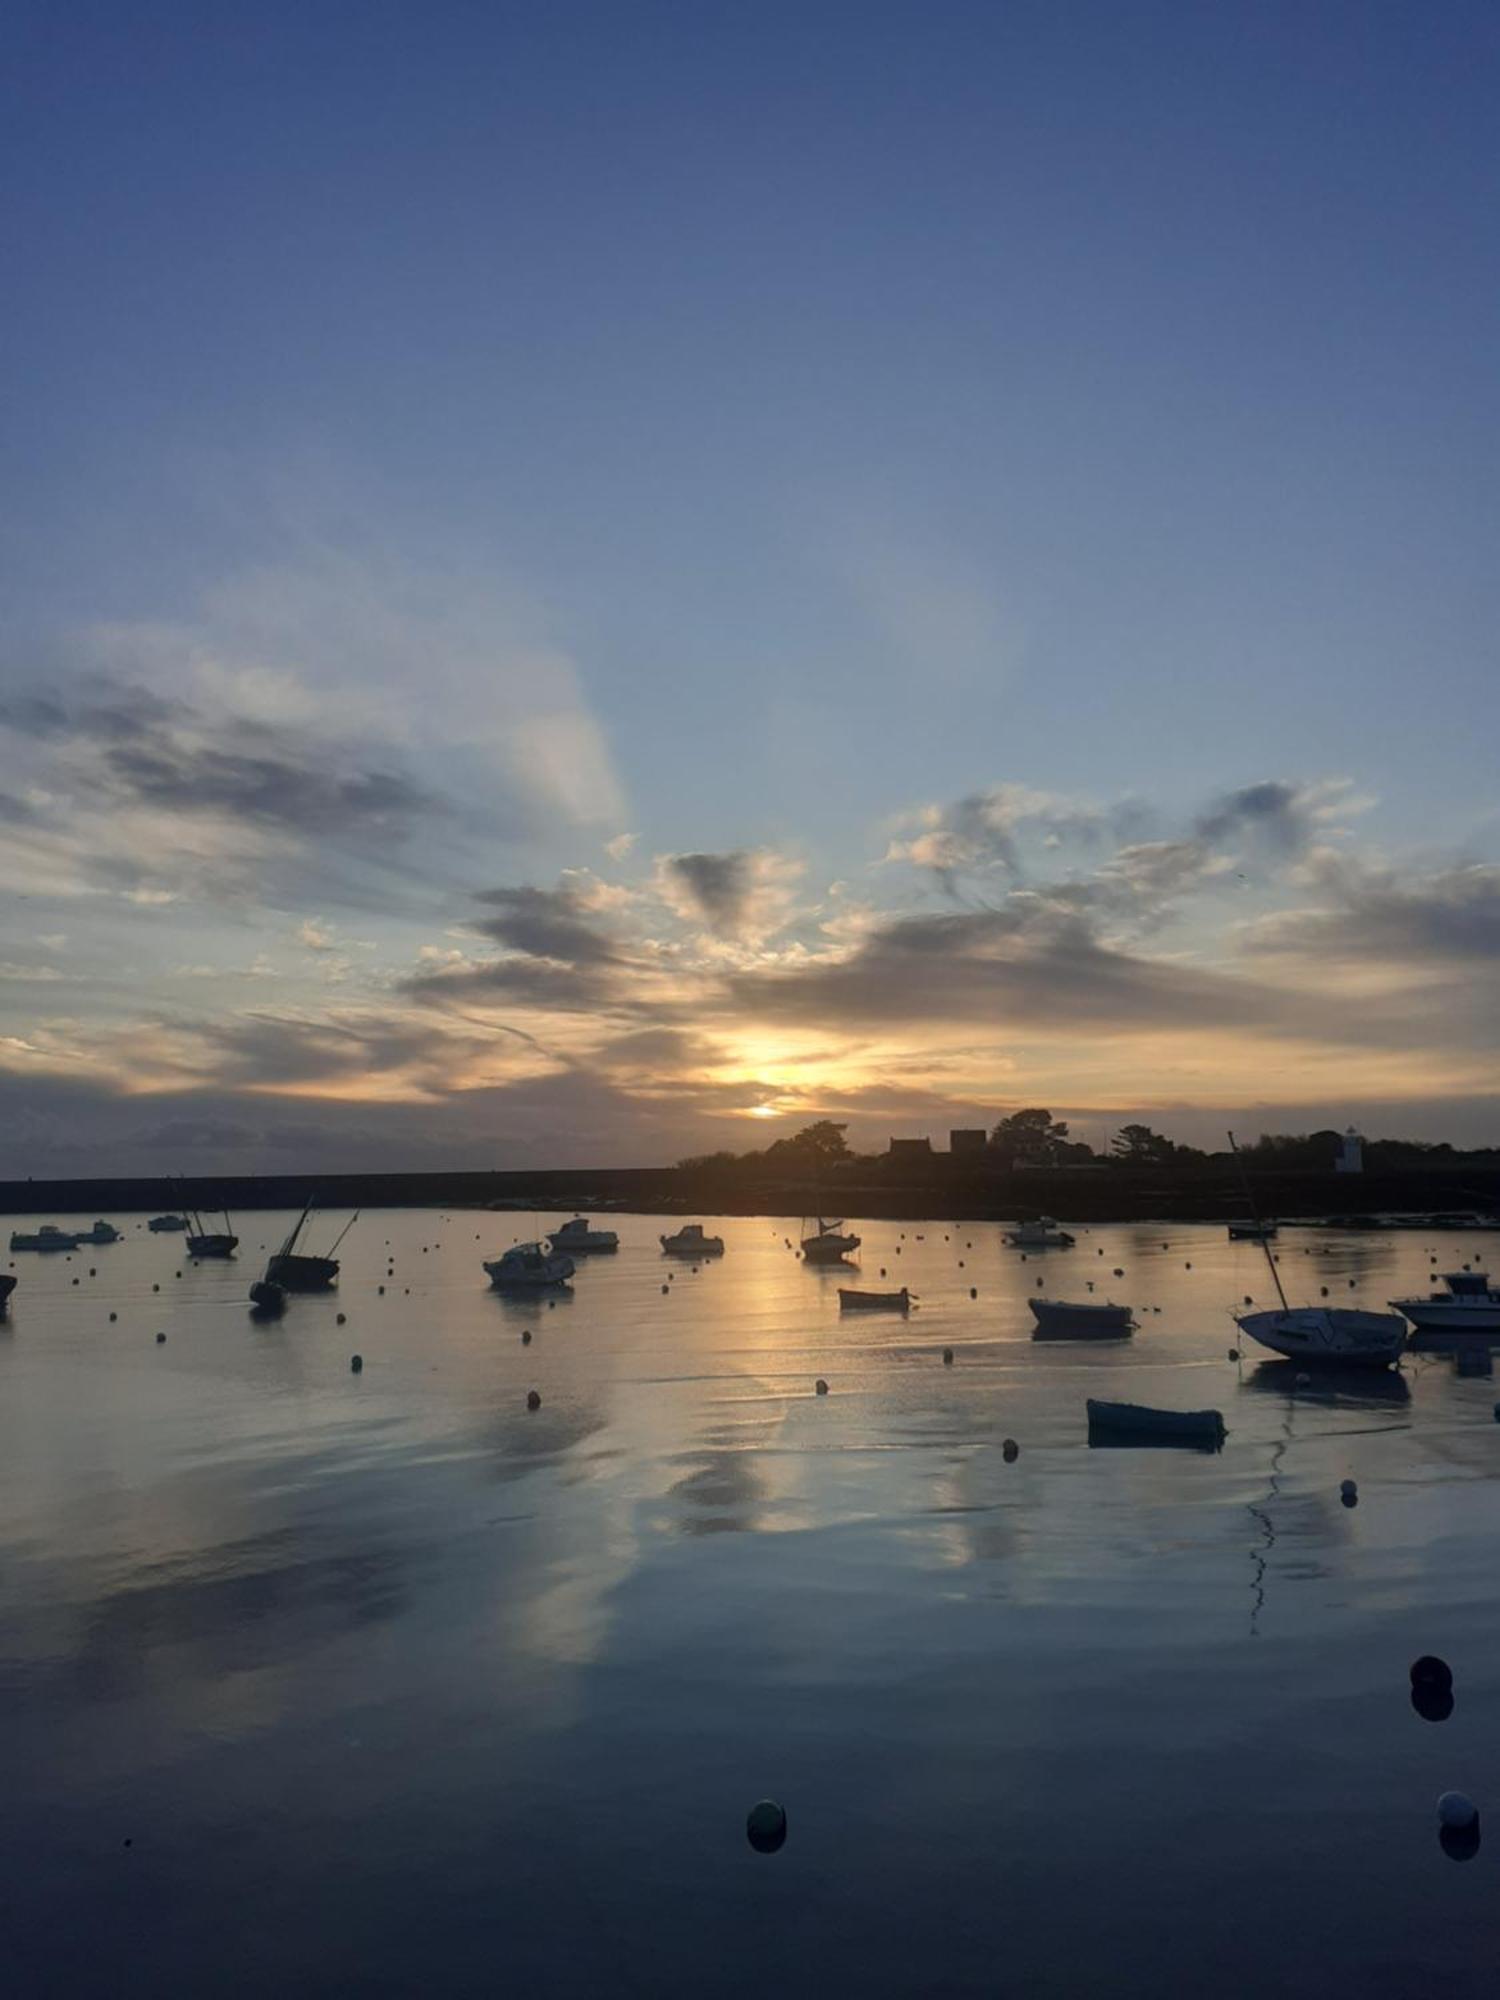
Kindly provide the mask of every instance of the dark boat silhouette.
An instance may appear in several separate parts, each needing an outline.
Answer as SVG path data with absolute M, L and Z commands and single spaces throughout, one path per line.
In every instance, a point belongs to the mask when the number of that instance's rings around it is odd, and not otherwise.
M 337 1279 L 340 1264 L 333 1254 L 358 1217 L 357 1210 L 324 1257 L 297 1252 L 296 1245 L 314 1205 L 310 1199 L 280 1249 L 268 1261 L 264 1282 L 289 1291 L 306 1291 L 330 1288 Z

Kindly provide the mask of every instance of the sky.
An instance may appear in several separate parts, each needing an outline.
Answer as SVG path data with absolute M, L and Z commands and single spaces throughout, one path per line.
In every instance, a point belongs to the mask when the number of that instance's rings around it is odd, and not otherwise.
M 1496 791 L 1500 350 L 1500 16 L 1480 4 L 778 4 L 110 4 L 17 0 L 0 30 L 6 303 L 0 326 L 0 1094 L 13 1171 L 39 1174 L 627 1164 L 756 1145 L 831 1115 L 867 1148 L 1043 1103 L 1096 1143 L 1137 1118 L 1184 1139 L 1335 1124 L 1467 1144 L 1500 1140 L 1500 794 Z

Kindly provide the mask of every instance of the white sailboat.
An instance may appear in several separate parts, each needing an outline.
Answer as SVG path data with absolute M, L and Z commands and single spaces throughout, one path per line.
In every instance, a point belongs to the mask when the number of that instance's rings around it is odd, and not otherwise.
M 1401 1316 L 1350 1308 L 1314 1307 L 1292 1308 L 1287 1299 L 1269 1239 L 1260 1237 L 1281 1309 L 1233 1315 L 1240 1331 L 1271 1351 L 1288 1358 L 1323 1363 L 1385 1367 L 1398 1358 L 1406 1343 L 1406 1326 Z M 1241 1167 L 1247 1201 L 1254 1212 L 1253 1197 Z M 1228 1142 L 1238 1161 L 1239 1153 L 1231 1131 Z

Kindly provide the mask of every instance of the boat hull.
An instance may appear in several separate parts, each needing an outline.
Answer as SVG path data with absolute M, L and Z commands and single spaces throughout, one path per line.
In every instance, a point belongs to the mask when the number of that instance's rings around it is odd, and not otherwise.
M 27 1251 L 45 1254 L 75 1251 L 79 1246 L 80 1240 L 76 1235 L 61 1233 L 54 1235 L 30 1234 L 19 1232 L 11 1234 L 9 1247 L 12 1252 Z
M 239 1239 L 235 1235 L 220 1234 L 199 1236 L 189 1235 L 186 1242 L 187 1254 L 194 1260 L 228 1259 L 235 1255 Z
M 722 1256 L 725 1251 L 724 1239 L 717 1237 L 703 1237 L 693 1241 L 684 1241 L 680 1238 L 662 1235 L 659 1239 L 663 1254 L 693 1259 Z
M 1037 1323 L 1033 1338 L 1117 1339 L 1130 1337 L 1136 1325 L 1130 1307 L 1106 1303 L 1072 1303 L 1034 1298 L 1027 1301 Z
M 904 1287 L 901 1291 L 889 1293 L 869 1293 L 843 1288 L 838 1291 L 841 1311 L 872 1311 L 883 1310 L 907 1313 L 911 1302 L 909 1293 Z
M 806 1262 L 818 1265 L 835 1265 L 846 1262 L 849 1256 L 860 1247 L 860 1239 L 856 1237 L 835 1239 L 814 1238 L 804 1240 L 801 1247 L 803 1257 Z
M 1284 1311 L 1266 1311 L 1235 1316 L 1239 1330 L 1273 1352 L 1292 1359 L 1340 1365 L 1388 1366 L 1398 1358 L 1406 1342 L 1406 1324 L 1399 1316 L 1345 1308 L 1306 1308 Z
M 1430 1301 L 1411 1299 L 1391 1301 L 1393 1307 L 1421 1331 L 1461 1334 L 1468 1333 L 1500 1335 L 1500 1302 L 1477 1301 L 1463 1304 L 1445 1299 Z
M 1190 1443 L 1206 1449 L 1218 1449 L 1227 1431 L 1221 1413 L 1215 1410 L 1182 1411 L 1091 1399 L 1086 1402 L 1091 1441 L 1097 1436 L 1146 1441 L 1164 1441 Z
M 289 1291 L 310 1291 L 330 1288 L 337 1278 L 339 1267 L 337 1260 L 282 1252 L 271 1257 L 266 1268 L 266 1281 Z
M 188 1226 L 186 1220 L 179 1216 L 157 1216 L 148 1221 L 148 1230 L 153 1233 L 178 1233 L 185 1232 Z
M 4 1317 L 7 1311 L 9 1300 L 16 1287 L 18 1281 L 12 1274 L 0 1274 L 0 1318 Z

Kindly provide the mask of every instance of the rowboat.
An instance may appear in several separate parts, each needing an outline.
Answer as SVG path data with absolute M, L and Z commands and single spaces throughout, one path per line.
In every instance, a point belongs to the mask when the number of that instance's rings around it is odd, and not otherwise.
M 1209 1449 L 1218 1449 L 1226 1434 L 1226 1427 L 1220 1411 L 1209 1409 L 1192 1411 L 1165 1409 L 1142 1405 L 1087 1399 L 1086 1405 L 1091 1441 L 1095 1432 L 1158 1440 L 1192 1442 Z
M 906 1287 L 894 1292 L 870 1292 L 841 1288 L 838 1293 L 841 1310 L 893 1310 L 903 1313 L 907 1312 L 912 1301 L 912 1296 Z
M 1130 1306 L 1101 1301 L 1077 1303 L 1031 1298 L 1028 1303 L 1037 1324 L 1032 1338 L 1093 1338 L 1098 1339 L 1127 1338 L 1134 1332 L 1136 1324 Z

